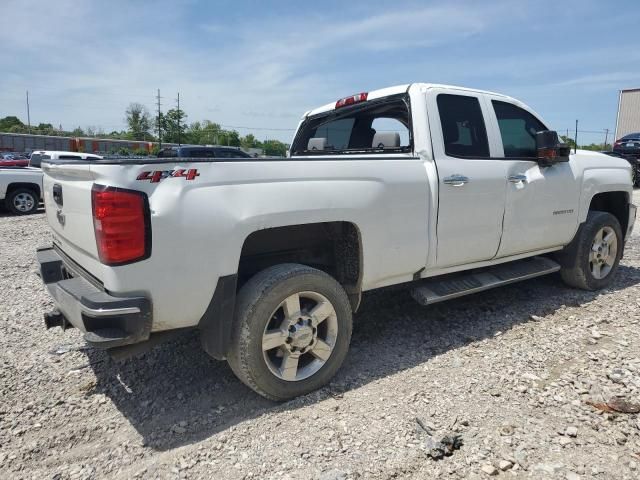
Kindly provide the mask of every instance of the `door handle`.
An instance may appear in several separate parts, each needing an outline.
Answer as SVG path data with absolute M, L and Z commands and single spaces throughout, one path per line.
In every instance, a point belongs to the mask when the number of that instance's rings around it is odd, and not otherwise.
M 512 175 L 508 177 L 509 182 L 514 183 L 527 183 L 527 179 L 526 175 L 520 174 L 515 174 L 517 175 Z
M 443 183 L 449 185 L 456 187 L 462 186 L 469 182 L 469 178 L 465 176 L 459 174 L 455 174 L 450 176 L 443 179 Z

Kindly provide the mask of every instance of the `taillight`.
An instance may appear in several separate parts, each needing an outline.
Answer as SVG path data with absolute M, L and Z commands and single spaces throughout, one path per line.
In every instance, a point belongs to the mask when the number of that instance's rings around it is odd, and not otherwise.
M 338 108 L 363 102 L 367 100 L 368 94 L 367 92 L 357 94 L 353 95 L 344 98 L 337 101 L 335 106 L 336 110 Z
M 150 216 L 147 196 L 142 192 L 98 185 L 94 185 L 92 191 L 92 204 L 94 228 L 98 253 L 101 263 L 108 265 L 120 265 L 149 258 L 151 251 L 151 239 Z

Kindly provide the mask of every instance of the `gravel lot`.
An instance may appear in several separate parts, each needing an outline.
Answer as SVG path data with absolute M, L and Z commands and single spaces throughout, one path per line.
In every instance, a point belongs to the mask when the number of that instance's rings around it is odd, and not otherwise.
M 43 214 L 18 219 L 0 211 L 0 478 L 142 478 L 289 479 L 486 478 L 637 478 L 640 474 L 640 415 L 632 413 L 604 412 L 588 402 L 604 404 L 617 397 L 640 403 L 640 235 L 632 236 L 613 287 L 593 294 L 566 288 L 555 275 L 429 307 L 418 306 L 405 291 L 370 294 L 356 318 L 351 352 L 343 369 L 328 388 L 288 403 L 275 404 L 257 396 L 234 377 L 226 363 L 211 360 L 201 351 L 196 334 L 189 333 L 138 358 L 119 364 L 100 351 L 86 348 L 78 331 L 44 330 L 42 313 L 53 306 L 35 272 L 35 247 L 50 242 Z M 430 440 L 445 435 L 462 435 L 463 446 L 438 461 L 429 456 Z

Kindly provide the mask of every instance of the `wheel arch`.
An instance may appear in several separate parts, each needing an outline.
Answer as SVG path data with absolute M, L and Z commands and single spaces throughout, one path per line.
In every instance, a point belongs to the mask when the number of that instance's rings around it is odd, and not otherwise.
M 39 199 L 41 198 L 42 194 L 40 186 L 36 183 L 26 182 L 11 182 L 7 187 L 6 192 L 6 196 L 10 195 L 15 190 L 23 188 L 35 191 L 37 194 Z
M 341 284 L 348 296 L 351 308 L 355 312 L 360 304 L 363 267 L 362 239 L 360 230 L 353 222 L 339 221 L 299 224 L 255 230 L 244 237 L 236 273 L 219 278 L 211 300 L 198 324 L 203 349 L 214 358 L 221 360 L 226 359 L 228 355 L 235 312 L 236 295 L 240 287 L 258 272 L 276 264 L 287 263 L 298 263 L 317 268 L 331 275 Z
M 616 190 L 617 191 L 608 191 L 596 193 L 592 196 L 587 209 L 581 222 L 586 221 L 587 214 L 591 211 L 603 211 L 612 214 L 619 221 L 623 234 L 627 231 L 629 220 L 629 210 L 630 196 L 628 192 Z
M 238 267 L 238 287 L 242 286 L 254 274 L 271 266 L 282 263 L 299 263 L 323 270 L 334 278 L 344 287 L 354 311 L 359 307 L 363 272 L 362 235 L 356 223 L 345 221 L 333 221 L 280 226 L 256 230 L 247 235 L 242 245 Z

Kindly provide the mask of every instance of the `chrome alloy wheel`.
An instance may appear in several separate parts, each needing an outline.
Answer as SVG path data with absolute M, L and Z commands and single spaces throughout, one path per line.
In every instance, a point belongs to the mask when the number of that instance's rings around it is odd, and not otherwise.
M 611 227 L 605 226 L 598 231 L 594 238 L 589 256 L 589 266 L 592 274 L 595 279 L 603 279 L 610 273 L 616 261 L 618 244 L 616 233 Z
M 331 356 L 336 343 L 338 332 L 338 323 L 335 309 L 327 298 L 316 292 L 305 291 L 288 296 L 276 309 L 265 328 L 262 340 L 262 347 L 264 359 L 270 371 L 280 379 L 288 381 L 297 381 L 305 379 L 318 372 Z
M 32 194 L 26 193 L 18 193 L 13 199 L 13 204 L 16 209 L 21 212 L 28 212 L 32 210 L 35 204 L 35 199 Z

